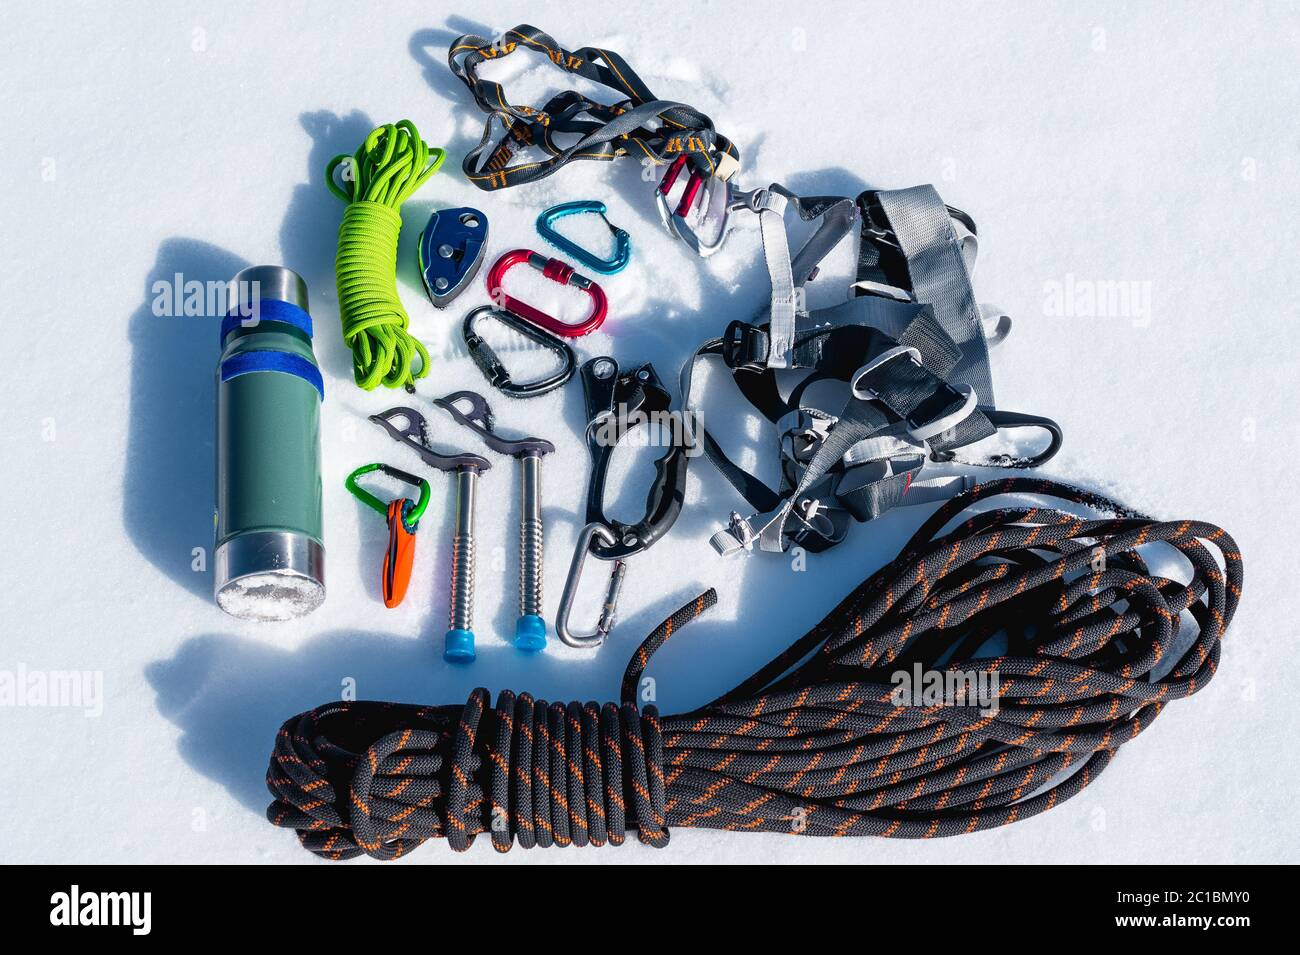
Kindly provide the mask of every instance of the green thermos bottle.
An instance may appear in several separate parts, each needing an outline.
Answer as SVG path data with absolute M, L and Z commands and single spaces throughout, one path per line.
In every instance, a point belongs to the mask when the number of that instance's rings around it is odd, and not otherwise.
M 320 411 L 324 384 L 312 350 L 312 329 L 305 283 L 294 271 L 278 266 L 258 266 L 242 270 L 231 282 L 228 311 L 221 324 L 221 355 L 217 376 L 215 601 L 233 616 L 259 620 L 284 620 L 309 613 L 325 600 L 320 451 Z

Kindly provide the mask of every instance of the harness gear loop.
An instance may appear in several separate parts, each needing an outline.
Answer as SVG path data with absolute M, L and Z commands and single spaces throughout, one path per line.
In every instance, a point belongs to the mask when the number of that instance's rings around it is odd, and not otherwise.
M 601 326 L 607 316 L 607 299 L 600 286 L 559 259 L 549 258 L 531 250 L 517 248 L 502 255 L 492 266 L 487 281 L 489 295 L 497 307 L 513 314 L 553 334 L 568 337 L 578 337 L 588 334 Z M 588 317 L 577 323 L 565 323 L 504 292 L 501 283 L 506 273 L 514 266 L 525 263 L 558 284 L 572 286 L 585 292 L 592 302 L 592 309 Z
M 556 205 L 540 213 L 536 221 L 537 232 L 548 242 L 593 271 L 607 275 L 618 273 L 626 267 L 630 259 L 631 251 L 630 237 L 627 231 L 612 224 L 606 216 L 607 206 L 600 200 L 579 200 Z M 609 229 L 615 245 L 613 254 L 607 259 L 595 255 L 555 229 L 554 223 L 563 218 L 581 214 L 598 215 Z
M 612 558 L 613 566 L 599 617 L 595 629 L 589 632 L 574 631 L 570 624 L 573 603 L 588 555 L 600 556 L 595 550 L 597 543 L 608 548 L 617 544 L 618 539 L 610 529 L 602 524 L 593 522 L 586 525 L 580 533 L 561 598 L 556 620 L 556 631 L 563 643 L 574 648 L 587 649 L 600 646 L 613 628 L 618 600 L 626 571 L 626 562 L 620 558 Z
M 511 313 L 490 305 L 473 308 L 465 317 L 462 326 L 462 334 L 471 358 L 493 387 L 512 398 L 527 398 L 542 395 L 562 386 L 570 380 L 578 366 L 575 351 L 564 340 L 537 326 Z M 558 355 L 562 364 L 557 372 L 531 382 L 517 383 L 489 343 L 475 331 L 475 322 L 485 314 Z

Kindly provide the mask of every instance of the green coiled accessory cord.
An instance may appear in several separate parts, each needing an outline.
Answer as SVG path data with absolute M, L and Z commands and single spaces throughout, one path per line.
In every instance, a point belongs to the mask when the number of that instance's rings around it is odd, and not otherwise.
M 335 268 L 343 336 L 353 353 L 355 383 L 367 391 L 379 386 L 413 388 L 414 380 L 428 374 L 430 359 L 425 346 L 408 332 L 409 318 L 397 294 L 396 268 L 401 206 L 442 164 L 445 154 L 441 148 L 429 149 L 409 119 L 375 128 L 352 156 L 335 156 L 326 168 L 326 182 L 331 192 L 347 203 L 340 227 Z M 335 180 L 335 172 L 343 165 L 342 186 Z M 411 371 L 416 355 L 420 359 L 418 371 Z

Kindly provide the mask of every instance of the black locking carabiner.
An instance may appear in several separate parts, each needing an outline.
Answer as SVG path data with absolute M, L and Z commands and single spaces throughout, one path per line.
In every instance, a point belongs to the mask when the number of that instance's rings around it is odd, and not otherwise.
M 539 396 L 564 385 L 573 376 L 576 365 L 576 354 L 566 341 L 512 314 L 489 305 L 483 305 L 471 310 L 463 320 L 462 333 L 471 358 L 483 373 L 491 385 L 509 397 L 524 398 Z M 562 359 L 562 367 L 557 373 L 533 382 L 516 383 L 494 350 L 473 328 L 480 313 L 488 312 L 503 324 L 557 354 Z

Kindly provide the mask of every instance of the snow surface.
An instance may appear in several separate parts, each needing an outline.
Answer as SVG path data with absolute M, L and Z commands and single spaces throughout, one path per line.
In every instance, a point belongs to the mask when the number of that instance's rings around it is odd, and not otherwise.
M 561 4 L 501 3 L 444 16 L 428 3 L 186 6 L 158 1 L 128 5 L 33 3 L 7 9 L 0 106 L 8 171 L 2 297 L 8 310 L 0 444 L 9 487 L 0 504 L 0 670 L 100 672 L 103 712 L 20 706 L 0 710 L 0 861 L 310 861 L 291 834 L 266 824 L 263 775 L 275 728 L 289 715 L 337 697 L 350 679 L 362 698 L 457 703 L 475 686 L 526 688 L 554 699 L 613 699 L 629 650 L 668 610 L 712 584 L 721 602 L 654 660 L 662 710 L 687 710 L 730 686 L 821 617 L 855 583 L 886 560 L 929 508 L 895 512 L 797 575 L 782 558 L 716 559 L 706 539 L 736 502 L 724 481 L 702 465 L 691 473 L 687 510 L 669 538 L 630 563 L 616 636 L 597 653 L 551 648 L 530 660 L 507 645 L 515 614 L 516 473 L 502 458 L 482 484 L 477 664 L 455 669 L 441 662 L 451 482 L 437 482 L 407 603 L 385 611 L 376 592 L 384 526 L 343 491 L 347 471 L 372 459 L 412 465 L 365 416 L 405 397 L 355 389 L 339 331 L 332 263 L 341 207 L 321 183 L 328 158 L 354 149 L 373 125 L 409 116 L 450 158 L 405 210 L 399 283 L 414 328 L 438 357 L 427 395 L 485 384 L 458 346 L 459 316 L 484 298 L 481 282 L 448 312 L 435 312 L 419 289 L 413 242 L 432 208 L 477 204 L 491 218 L 491 253 L 539 244 L 532 218 L 554 201 L 599 197 L 634 238 L 632 267 L 606 282 L 612 318 L 580 351 L 654 362 L 668 382 L 696 343 L 760 308 L 766 291 L 755 228 L 742 225 L 722 255 L 703 263 L 661 232 L 637 163 L 577 165 L 540 184 L 487 196 L 465 182 L 458 161 L 478 137 L 482 116 L 444 65 L 450 39 L 533 21 L 570 47 L 593 44 L 622 51 L 659 95 L 695 104 L 744 150 L 743 185 L 780 181 L 805 195 L 932 182 L 981 226 L 977 293 L 1016 317 L 1014 333 L 993 359 L 1000 406 L 1056 416 L 1068 437 L 1048 473 L 1108 492 L 1165 518 L 1200 517 L 1226 526 L 1246 554 L 1246 594 L 1212 686 L 1174 706 L 1080 798 L 1014 827 L 929 843 L 674 832 L 671 847 L 495 853 L 484 843 L 462 857 L 430 844 L 409 862 L 1176 862 L 1297 861 L 1294 555 L 1297 370 L 1297 10 L 1285 5 L 722 3 Z M 218 281 L 260 263 L 285 263 L 307 279 L 327 393 L 323 417 L 329 597 L 321 610 L 298 622 L 259 625 L 228 618 L 212 603 L 210 573 L 192 570 L 192 549 L 211 546 L 214 320 L 153 315 L 153 283 L 174 277 Z M 490 393 L 501 427 L 550 437 L 560 449 L 545 465 L 547 617 L 553 620 L 585 484 L 579 385 L 524 404 Z M 518 101 L 539 103 L 566 82 L 542 60 L 519 55 L 494 66 Z M 1139 294 L 1122 317 L 1055 302 L 1059 287 L 1131 281 Z M 653 453 L 619 453 L 614 513 L 636 515 Z M 850 255 L 846 245 L 812 291 L 815 306 L 840 299 Z M 752 442 L 747 462 L 771 468 L 755 422 L 735 417 L 725 440 Z M 714 426 L 742 407 L 715 387 Z M 544 303 L 555 290 L 522 275 L 517 290 Z

